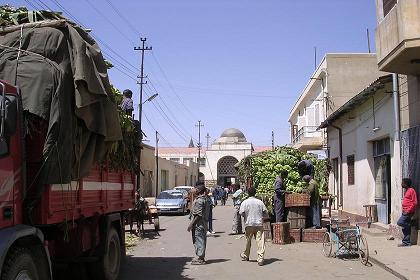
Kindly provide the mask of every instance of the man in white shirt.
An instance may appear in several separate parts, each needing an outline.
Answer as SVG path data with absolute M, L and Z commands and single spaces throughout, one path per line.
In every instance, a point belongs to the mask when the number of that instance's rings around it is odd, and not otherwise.
M 256 191 L 255 187 L 249 187 L 247 191 L 249 196 L 250 197 L 242 202 L 239 212 L 241 216 L 243 216 L 245 220 L 245 228 L 246 246 L 244 252 L 241 253 L 242 260 L 247 261 L 249 260 L 250 251 L 252 238 L 255 237 L 257 245 L 257 252 L 258 256 L 257 259 L 258 265 L 262 266 L 264 264 L 265 242 L 263 227 L 263 218 L 265 214 L 268 214 L 267 209 L 263 202 L 255 197 Z

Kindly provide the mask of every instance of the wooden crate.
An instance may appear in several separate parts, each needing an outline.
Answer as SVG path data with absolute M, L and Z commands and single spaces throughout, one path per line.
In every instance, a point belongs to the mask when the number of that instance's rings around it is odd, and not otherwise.
M 319 242 L 319 243 L 323 241 L 324 234 L 326 231 L 326 229 L 303 229 L 302 234 L 302 241 L 305 242 Z
M 280 222 L 282 223 L 273 223 L 273 238 L 272 243 L 275 244 L 287 244 L 289 241 L 289 235 L 290 223 Z
M 290 228 L 294 229 L 295 228 L 305 228 L 307 225 L 307 207 L 290 207 L 288 210 L 287 218 L 287 222 L 291 223 L 290 224 Z
M 298 228 L 299 229 L 290 229 L 289 232 L 290 243 L 294 243 L 301 242 L 302 240 L 302 229 Z
M 310 195 L 305 193 L 286 193 L 285 196 L 285 207 L 292 207 L 303 206 L 307 207 L 310 206 Z
M 271 223 L 268 221 L 263 223 L 263 228 L 266 242 L 268 239 L 268 241 L 272 240 L 272 230 Z

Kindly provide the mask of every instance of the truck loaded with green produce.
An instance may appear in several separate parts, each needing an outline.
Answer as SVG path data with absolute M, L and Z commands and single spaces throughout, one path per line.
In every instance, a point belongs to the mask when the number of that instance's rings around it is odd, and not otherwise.
M 118 110 L 117 103 L 118 93 L 111 85 L 108 78 L 107 65 L 97 44 L 87 31 L 56 13 L 45 11 L 29 11 L 25 8 L 16 9 L 9 6 L 0 6 L 0 212 L 0 279 L 51 279 L 57 263 L 84 263 L 92 279 L 114 280 L 118 278 L 121 263 L 125 254 L 124 216 L 127 210 L 134 207 L 134 195 L 136 188 L 137 157 L 140 145 L 138 133 L 131 119 Z
M 319 184 L 319 192 L 321 196 L 327 194 L 328 190 L 329 163 L 327 159 L 318 159 L 316 155 L 304 153 L 296 149 L 288 147 L 278 147 L 273 150 L 265 151 L 251 155 L 242 159 L 238 166 L 239 180 L 244 184 L 251 182 L 257 188 L 257 196 L 263 200 L 271 213 L 273 212 L 274 183 L 276 178 L 282 170 L 288 171 L 288 176 L 284 180 L 286 187 L 286 191 L 294 193 L 301 193 L 307 186 L 300 176 L 298 169 L 298 163 L 302 160 L 310 160 L 314 166 L 315 171 L 314 178 Z

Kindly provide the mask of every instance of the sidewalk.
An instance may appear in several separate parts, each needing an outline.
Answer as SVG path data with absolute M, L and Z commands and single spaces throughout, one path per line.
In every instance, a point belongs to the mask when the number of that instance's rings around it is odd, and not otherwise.
M 400 279 L 420 279 L 420 267 L 419 263 L 420 257 L 420 246 L 416 245 L 408 247 L 396 247 L 402 241 L 397 239 L 388 241 L 386 237 L 375 237 L 367 235 L 364 235 L 368 242 L 370 258 L 371 261 L 392 273 Z

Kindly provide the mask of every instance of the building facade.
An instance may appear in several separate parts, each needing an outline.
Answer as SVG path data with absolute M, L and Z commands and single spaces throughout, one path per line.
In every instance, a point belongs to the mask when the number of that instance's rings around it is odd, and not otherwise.
M 321 124 L 321 128 L 326 128 L 328 136 L 329 156 L 332 166 L 329 183 L 329 191 L 336 196 L 336 206 L 344 211 L 345 213 L 365 217 L 365 210 L 364 205 L 376 205 L 378 221 L 383 224 L 397 223 L 401 209 L 400 164 L 400 145 L 397 137 L 394 113 L 394 102 L 392 93 L 393 83 L 391 74 L 379 78 L 332 114 Z
M 142 173 L 140 176 L 140 195 L 144 197 L 152 197 L 164 190 L 172 189 L 173 187 L 183 185 L 194 185 L 198 177 L 198 164 L 191 160 L 189 160 L 184 164 L 162 158 L 155 155 L 155 148 L 145 144 L 143 144 L 143 148 L 141 162 L 141 167 Z
M 377 63 L 380 70 L 395 73 L 394 76 L 397 85 L 394 90 L 394 94 L 398 95 L 395 106 L 399 109 L 399 120 L 397 124 L 400 131 L 401 159 L 401 177 L 408 177 L 412 179 L 418 194 L 420 193 L 420 167 L 418 163 L 420 159 L 420 112 L 419 108 L 420 100 L 420 0 L 376 0 L 376 10 L 377 20 L 376 37 Z M 420 214 L 418 210 L 416 219 L 420 219 Z M 402 197 L 402 190 L 399 196 Z
M 184 162 L 192 160 L 196 162 L 199 161 L 200 163 L 199 169 L 200 173 L 200 179 L 204 180 L 207 186 L 221 185 L 222 186 L 237 183 L 237 178 L 238 174 L 234 164 L 236 164 L 245 157 L 255 152 L 271 149 L 271 147 L 256 147 L 255 151 L 252 143 L 248 142 L 245 136 L 240 130 L 233 128 L 229 128 L 224 131 L 218 139 L 214 141 L 208 149 L 201 149 L 201 160 L 198 159 L 198 148 L 177 148 L 165 147 L 159 148 L 159 156 L 175 162 Z
M 365 87 L 372 81 L 380 76 L 377 66 L 375 54 L 326 54 L 314 73 L 293 107 L 289 116 L 289 121 L 291 129 L 291 146 L 306 152 L 308 151 L 319 154 L 325 154 L 326 148 L 326 134 L 324 130 L 318 130 L 319 125 L 329 116 Z

